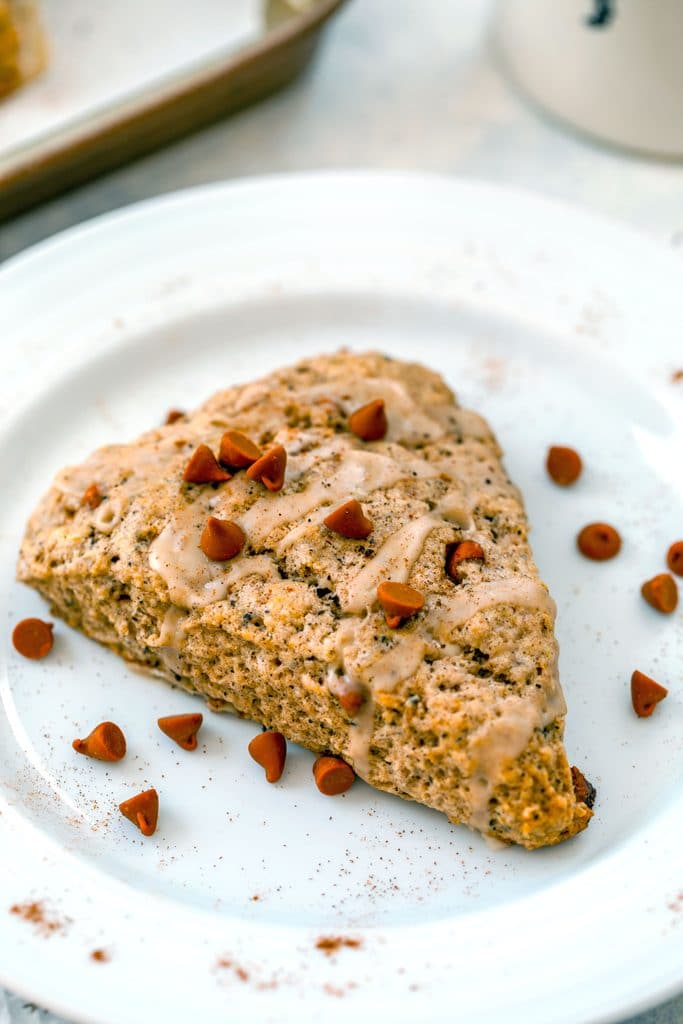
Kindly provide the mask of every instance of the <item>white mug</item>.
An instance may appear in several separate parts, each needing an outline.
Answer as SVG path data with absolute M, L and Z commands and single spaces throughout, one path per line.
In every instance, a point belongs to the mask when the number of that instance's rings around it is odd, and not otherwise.
M 669 157 L 683 157 L 683 0 L 499 0 L 494 34 L 510 76 L 540 105 L 577 128 L 610 143 Z

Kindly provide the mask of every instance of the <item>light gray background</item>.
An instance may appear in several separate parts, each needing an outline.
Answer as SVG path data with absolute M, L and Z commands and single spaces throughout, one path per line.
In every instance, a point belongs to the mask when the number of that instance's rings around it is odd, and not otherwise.
M 683 273 L 683 167 L 606 149 L 565 131 L 526 106 L 501 74 L 487 37 L 494 4 L 489 0 L 353 0 L 331 25 L 313 69 L 289 90 L 244 113 L 42 207 L 0 227 L 0 260 L 82 220 L 146 197 L 208 181 L 271 172 L 350 167 L 416 169 L 492 180 L 529 188 L 623 220 L 681 251 Z M 0 1024 L 56 1019 L 0 992 Z M 683 1024 L 683 996 L 633 1019 L 629 1024 Z

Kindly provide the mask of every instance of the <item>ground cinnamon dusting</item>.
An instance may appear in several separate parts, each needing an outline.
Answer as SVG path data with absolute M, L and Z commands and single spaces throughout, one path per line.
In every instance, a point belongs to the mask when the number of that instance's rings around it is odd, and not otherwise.
M 106 950 L 100 949 L 95 949 L 90 954 L 90 959 L 98 963 L 106 963 L 110 961 L 110 956 Z
M 316 948 L 328 956 L 330 956 L 339 951 L 341 947 L 354 948 L 358 948 L 362 945 L 360 940 L 342 936 L 325 936 L 319 938 L 316 943 Z
M 674 898 L 668 905 L 669 909 L 677 913 L 683 913 L 683 890 L 674 897 Z
M 21 904 L 15 904 L 10 907 L 10 913 L 33 925 L 36 932 L 46 938 L 58 932 L 65 930 L 69 922 L 60 920 L 49 913 L 46 909 L 42 901 L 34 901 Z
M 345 994 L 344 990 L 338 987 L 334 986 L 327 982 L 324 986 L 325 993 L 331 996 L 338 998 L 342 998 Z
M 249 973 L 241 966 L 233 963 L 230 959 L 224 958 L 220 958 L 216 964 L 216 968 L 222 970 L 231 969 L 236 977 L 241 981 L 245 983 L 249 981 Z

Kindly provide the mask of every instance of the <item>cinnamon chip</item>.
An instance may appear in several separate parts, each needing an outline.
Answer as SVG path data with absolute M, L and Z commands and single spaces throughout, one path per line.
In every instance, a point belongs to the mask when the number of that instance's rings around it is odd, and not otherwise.
M 409 586 L 400 582 L 386 581 L 377 586 L 377 597 L 384 610 L 387 624 L 391 628 L 398 628 L 403 620 L 419 612 L 424 605 L 424 597 L 420 592 Z
M 192 455 L 185 468 L 182 479 L 186 482 L 197 484 L 228 481 L 232 477 L 218 463 L 211 449 L 206 444 L 200 444 Z
M 367 441 L 376 441 L 384 438 L 388 429 L 388 424 L 385 409 L 384 399 L 378 398 L 362 406 L 350 415 L 348 421 L 349 430 L 360 439 Z
M 593 808 L 597 793 L 596 789 L 576 766 L 572 766 L 570 770 L 571 772 L 572 784 L 577 801 L 586 805 L 589 809 Z
M 165 421 L 165 425 L 170 425 L 174 423 L 185 416 L 184 411 L 177 409 L 170 409 L 167 414 Z
M 236 522 L 226 520 L 222 520 L 212 516 L 208 519 L 200 539 L 200 547 L 204 554 L 213 561 L 226 561 L 235 557 L 243 549 L 246 539 L 245 534 Z
M 198 744 L 197 733 L 203 722 L 203 715 L 199 713 L 184 714 L 162 717 L 158 719 L 158 725 L 161 731 L 175 742 L 182 748 L 188 751 L 196 750 Z
M 246 475 L 252 480 L 262 482 L 269 491 L 276 492 L 282 489 L 284 483 L 287 458 L 287 452 L 282 445 L 277 445 L 263 455 L 246 470 Z
M 125 801 L 119 805 L 120 812 L 137 827 L 146 836 L 152 836 L 157 828 L 159 805 L 159 799 L 156 789 L 149 789 Z
M 73 748 L 77 753 L 96 759 L 109 762 L 118 762 L 126 755 L 126 741 L 123 733 L 119 726 L 112 722 L 106 721 L 96 726 L 85 739 L 75 739 L 72 744 Z
M 351 717 L 355 717 L 367 699 L 365 687 L 358 681 L 345 675 L 340 676 L 335 676 L 333 683 L 329 688 L 334 697 L 336 698 L 341 706 Z
M 577 480 L 582 471 L 582 461 L 579 455 L 573 448 L 560 446 L 551 446 L 548 451 L 546 462 L 547 471 L 552 480 L 560 486 L 569 486 Z
M 580 551 L 585 557 L 599 561 L 611 559 L 619 553 L 621 546 L 621 539 L 619 534 L 611 525 L 604 523 L 593 523 L 584 527 L 577 536 L 577 545 Z
M 267 731 L 259 734 L 252 739 L 248 746 L 248 751 L 253 759 L 264 768 L 266 779 L 269 783 L 275 783 L 282 777 L 286 758 L 286 739 L 282 733 L 274 731 Z
M 351 766 L 340 758 L 331 756 L 322 756 L 317 758 L 313 766 L 313 773 L 317 787 L 322 794 L 329 796 L 339 795 L 349 790 L 355 780 L 355 774 Z
M 483 548 L 476 541 L 466 540 L 456 543 L 447 545 L 446 550 L 446 571 L 449 577 L 458 583 L 460 577 L 457 570 L 457 566 L 464 561 L 470 560 L 485 561 L 485 554 Z
M 51 651 L 53 644 L 53 625 L 37 618 L 28 618 L 19 622 L 14 628 L 12 635 L 12 642 L 18 653 L 27 658 L 37 660 L 45 657 Z
M 634 710 L 639 717 L 650 717 L 658 703 L 667 696 L 668 690 L 650 677 L 637 670 L 631 676 L 631 697 Z
M 330 530 L 348 539 L 366 539 L 372 531 L 372 522 L 365 516 L 361 503 L 355 499 L 351 499 L 330 513 L 323 521 L 325 526 Z
M 220 445 L 219 458 L 220 463 L 232 469 L 240 469 L 249 467 L 261 457 L 262 453 L 261 449 L 244 434 L 237 431 L 227 431 L 222 436 Z
M 667 564 L 671 572 L 679 576 L 683 576 L 683 541 L 677 541 L 672 544 L 668 550 L 667 555 Z
M 366 701 L 366 696 L 360 688 L 351 686 L 347 689 L 341 690 L 335 694 L 339 703 L 350 716 L 355 716 Z
M 678 603 L 678 588 L 676 582 L 670 574 L 662 573 L 645 582 L 641 588 L 642 595 L 647 602 L 658 611 L 664 614 L 670 614 L 675 611 Z
M 87 505 L 92 509 L 97 508 L 103 499 L 102 495 L 96 483 L 93 483 L 86 489 L 81 499 L 81 506 Z

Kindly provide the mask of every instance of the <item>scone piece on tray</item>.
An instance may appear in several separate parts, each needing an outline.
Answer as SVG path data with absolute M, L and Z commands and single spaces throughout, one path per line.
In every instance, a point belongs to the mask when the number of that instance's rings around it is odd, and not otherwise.
M 42 70 L 46 62 L 46 49 L 38 12 L 34 0 L 0 0 L 0 98 L 35 76 Z
M 521 496 L 506 474 L 496 440 L 482 417 L 460 407 L 440 376 L 424 368 L 376 354 L 342 353 L 307 360 L 253 383 L 219 392 L 191 415 L 142 435 L 136 442 L 102 448 L 79 466 L 62 471 L 30 519 L 19 560 L 18 578 L 39 590 L 66 621 L 119 654 L 206 698 L 211 708 L 233 710 L 317 752 L 340 755 L 372 786 L 431 807 L 494 838 L 532 848 L 560 842 L 586 827 L 592 812 L 575 794 L 562 740 L 566 708 L 558 677 L 553 604 L 532 560 Z M 229 481 L 209 483 L 183 482 L 188 462 L 200 444 L 218 455 L 224 434 L 239 431 L 266 453 L 282 445 L 287 457 L 283 488 L 269 490 L 267 477 L 233 466 Z M 240 551 L 222 562 L 206 556 L 221 539 L 204 535 L 210 517 L 239 526 L 227 538 L 242 535 Z M 232 434 L 223 446 L 227 462 L 238 462 Z M 352 500 L 352 513 L 336 511 Z

